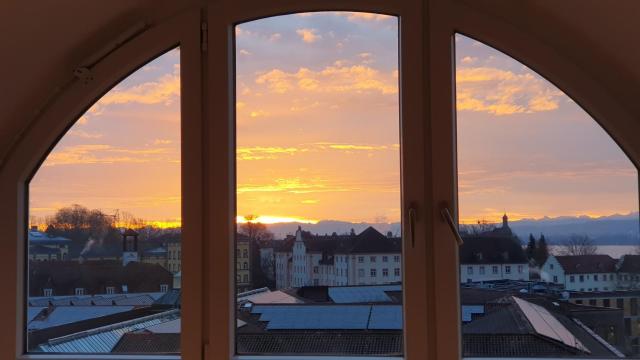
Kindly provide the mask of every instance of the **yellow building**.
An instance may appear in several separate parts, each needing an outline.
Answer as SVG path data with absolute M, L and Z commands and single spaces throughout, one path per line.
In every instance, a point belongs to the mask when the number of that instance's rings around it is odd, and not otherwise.
M 163 247 L 158 247 L 147 250 L 143 252 L 141 258 L 141 262 L 146 263 L 159 265 L 169 270 L 168 267 L 168 261 L 167 256 L 168 252 L 167 248 Z
M 181 271 L 181 241 L 175 240 L 176 241 L 171 241 L 167 243 L 167 269 L 172 273 L 177 273 Z
M 569 302 L 576 304 L 602 307 L 623 309 L 624 317 L 624 334 L 628 341 L 628 345 L 633 354 L 640 354 L 640 291 L 615 291 L 611 292 L 601 292 L 572 294 Z
M 236 240 L 236 284 L 237 292 L 242 292 L 251 290 L 251 264 L 250 257 L 251 259 L 250 242 L 248 237 L 238 234 Z

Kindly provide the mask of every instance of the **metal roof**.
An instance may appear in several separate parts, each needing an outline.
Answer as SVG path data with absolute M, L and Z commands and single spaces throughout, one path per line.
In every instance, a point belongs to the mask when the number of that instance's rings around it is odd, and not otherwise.
M 358 286 L 336 287 L 330 287 L 328 290 L 328 294 L 334 303 L 359 303 L 382 302 L 390 302 L 393 300 L 385 293 L 388 291 L 402 291 L 402 285 L 378 285 L 376 286 Z
M 49 341 L 38 346 L 38 350 L 42 352 L 53 353 L 110 353 L 114 347 L 125 333 L 134 331 L 144 329 L 180 318 L 180 310 L 172 310 L 157 314 L 106 326 L 49 340 Z
M 46 307 L 28 307 L 27 312 L 27 323 L 28 323 L 33 320 L 36 316 L 40 314 L 40 312 L 44 309 L 46 309 Z
M 259 320 L 267 322 L 266 330 L 387 330 L 393 330 L 402 329 L 402 305 L 321 305 L 301 304 L 299 305 L 254 305 L 251 312 L 260 315 Z
M 28 322 L 28 329 L 31 330 L 42 329 L 62 325 L 95 318 L 102 317 L 118 313 L 132 310 L 134 306 L 57 306 L 47 316 L 41 319 Z M 42 310 L 42 308 L 29 308 L 29 317 L 31 314 L 31 309 L 38 309 Z
M 56 236 L 49 236 L 48 234 L 38 231 L 34 231 L 32 230 L 28 232 L 28 240 L 32 245 L 37 243 L 42 244 L 60 244 L 69 243 L 72 241 L 67 238 Z
M 537 333 L 561 342 L 568 346 L 578 349 L 585 352 L 590 353 L 590 350 L 585 347 L 574 335 L 547 310 L 543 307 L 529 302 L 519 298 L 513 297 L 514 300 L 526 317 L 529 322 Z

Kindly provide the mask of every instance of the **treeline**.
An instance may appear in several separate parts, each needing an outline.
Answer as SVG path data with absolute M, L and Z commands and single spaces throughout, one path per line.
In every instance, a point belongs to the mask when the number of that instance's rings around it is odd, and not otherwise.
M 124 211 L 116 211 L 113 215 L 107 214 L 97 209 L 90 209 L 81 205 L 75 204 L 70 206 L 61 208 L 54 214 L 45 218 L 46 233 L 52 236 L 61 236 L 71 240 L 70 255 L 74 257 L 93 251 L 106 255 L 119 254 L 122 248 L 122 242 L 121 229 L 131 228 L 139 233 L 140 250 L 157 245 L 161 242 L 180 238 L 180 231 L 163 229 L 147 225 L 144 220 Z

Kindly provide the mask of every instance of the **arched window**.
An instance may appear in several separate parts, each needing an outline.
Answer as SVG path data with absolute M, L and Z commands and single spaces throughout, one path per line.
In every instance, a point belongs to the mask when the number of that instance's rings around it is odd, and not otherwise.
M 498 357 L 533 356 L 543 347 L 547 357 L 630 355 L 637 351 L 635 281 L 631 252 L 606 256 L 598 253 L 595 262 L 578 261 L 570 272 L 560 273 L 563 258 L 545 271 L 538 263 L 544 243 L 551 252 L 558 234 L 530 229 L 521 237 L 516 229 L 532 216 L 534 225 L 551 222 L 565 228 L 584 213 L 572 249 L 604 251 L 602 234 L 594 235 L 592 223 L 614 222 L 625 230 L 615 241 L 627 241 L 634 230 L 624 226 L 637 210 L 637 192 L 631 184 L 637 175 L 613 142 L 574 102 L 531 71 L 474 41 L 455 35 L 455 30 L 472 34 L 518 57 L 558 84 L 598 120 L 638 165 L 637 117 L 622 84 L 613 93 L 592 74 L 613 64 L 616 75 L 631 73 L 601 55 L 602 69 L 580 65 L 562 46 L 593 43 L 558 32 L 550 37 L 536 31 L 554 23 L 551 10 L 529 12 L 536 21 L 517 23 L 508 15 L 518 8 L 488 1 L 396 0 L 344 0 L 335 2 L 223 1 L 136 6 L 87 32 L 88 36 L 60 43 L 75 47 L 51 62 L 36 90 L 21 99 L 16 124 L 1 129 L 13 145 L 0 155 L 0 192 L 4 201 L 0 222 L 9 239 L 0 243 L 5 258 L 0 267 L 8 282 L 0 317 L 17 321 L 0 327 L 0 358 L 47 357 L 46 352 L 75 352 L 74 358 L 90 358 L 101 352 L 114 359 L 147 352 L 172 360 L 261 355 L 395 356 L 422 359 L 459 359 L 460 355 Z M 332 271 L 315 287 L 309 265 L 335 266 L 334 255 L 350 256 L 353 278 L 336 282 Z M 394 253 L 393 284 L 374 285 L 366 274 L 385 273 L 367 259 Z M 598 327 L 578 313 L 584 310 L 598 317 L 613 289 L 616 306 Z M 63 262 L 71 268 L 64 275 L 75 281 L 49 283 L 38 278 Z M 93 275 L 119 278 L 117 294 L 100 294 Z M 468 246 L 486 238 L 487 231 L 498 237 L 492 245 L 458 253 L 457 239 Z M 117 253 L 95 253 L 93 248 L 113 246 L 114 229 L 127 240 Z M 468 259 L 485 262 L 462 281 L 460 269 Z M 91 219 L 66 228 L 55 212 Z M 252 260 L 234 264 L 235 247 L 242 244 Z M 111 329 L 118 333 L 106 343 L 84 341 Z M 179 234 L 180 242 L 164 259 L 162 244 Z M 502 327 L 515 318 L 527 320 L 508 329 L 520 331 L 515 339 Z M 270 253 L 283 260 L 272 275 L 267 270 Z M 97 264 L 118 264 L 128 271 L 96 271 Z M 179 45 L 179 67 L 155 63 L 176 55 Z M 248 297 L 288 304 L 259 304 L 243 303 Z M 164 227 L 179 219 L 180 231 L 169 231 Z M 173 284 L 166 294 L 158 294 L 159 284 Z M 324 303 L 314 307 L 302 299 L 316 298 Z M 172 318 L 158 325 L 136 322 Z M 236 233 L 245 225 L 246 244 Z M 102 222 L 110 236 L 94 229 Z M 158 210 L 172 206 L 177 216 Z M 529 232 L 534 246 L 527 256 Z M 467 302 L 466 293 L 482 295 Z M 158 271 L 141 277 L 150 266 Z M 519 252 L 514 231 L 524 247 Z M 144 132 L 136 126 L 150 121 Z M 564 42 L 548 44 L 553 36 Z M 485 334 L 488 327 L 502 333 Z M 456 214 L 464 224 L 456 228 Z M 166 127 L 168 118 L 180 119 Z
M 638 336 L 623 325 L 637 313 L 636 299 L 632 297 L 626 309 L 614 314 L 601 306 L 621 292 L 640 291 L 637 282 L 619 280 L 637 274 L 640 258 L 636 255 L 640 245 L 638 210 L 638 171 L 613 140 L 584 110 L 561 91 L 532 70 L 499 51 L 463 35 L 456 35 L 456 80 L 458 183 L 460 230 L 464 243 L 460 248 L 460 292 L 463 357 L 583 357 L 597 355 L 604 358 L 636 355 L 638 350 L 630 346 Z M 505 271 L 475 274 L 470 270 L 478 264 L 503 267 Z M 528 338 L 537 338 L 538 346 L 510 346 Z M 613 325 L 609 328 L 600 326 L 606 317 Z M 610 328 L 622 335 L 612 337 Z
M 173 266 L 169 268 L 168 259 L 175 260 L 172 252 L 170 258 L 162 243 L 169 240 L 180 243 L 181 233 L 180 49 L 172 49 L 145 65 L 122 81 L 93 104 L 62 137 L 48 155 L 29 183 L 29 259 L 39 259 L 48 253 L 49 262 L 28 261 L 28 295 L 25 305 L 29 314 L 39 312 L 44 301 L 36 290 L 48 284 L 51 293 L 56 293 L 56 300 L 43 317 L 26 319 L 27 351 L 34 353 L 138 353 L 145 344 L 133 334 L 113 337 L 116 332 L 126 332 L 132 327 L 142 328 L 174 322 L 180 317 L 179 303 L 172 303 L 161 312 L 145 313 L 135 309 L 150 309 L 149 304 L 160 297 L 150 294 L 168 292 L 168 283 L 173 282 Z M 68 337 L 79 330 L 101 328 L 92 334 L 103 344 L 85 348 L 83 337 Z M 159 352 L 179 353 L 180 326 L 175 326 L 168 332 L 176 345 Z M 112 298 L 114 286 L 104 287 L 105 282 L 128 286 L 127 298 Z M 81 283 L 82 287 L 71 287 L 72 283 Z

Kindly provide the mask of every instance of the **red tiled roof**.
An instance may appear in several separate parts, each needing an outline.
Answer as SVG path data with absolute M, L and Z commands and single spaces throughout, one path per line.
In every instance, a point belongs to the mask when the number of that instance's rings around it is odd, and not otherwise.
M 616 260 L 608 255 L 574 255 L 570 256 L 556 256 L 556 258 L 562 267 L 566 274 L 604 273 L 611 273 L 615 272 Z

